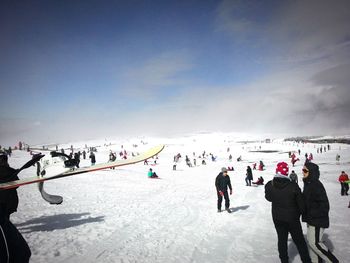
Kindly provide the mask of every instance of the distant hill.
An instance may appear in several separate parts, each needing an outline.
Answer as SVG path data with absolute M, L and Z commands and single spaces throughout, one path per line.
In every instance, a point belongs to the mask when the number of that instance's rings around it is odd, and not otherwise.
M 339 143 L 350 144 L 350 137 L 348 136 L 340 136 L 336 137 L 326 136 L 300 136 L 296 137 L 293 137 L 284 139 L 284 141 L 292 141 L 310 143 L 317 143 L 321 144 L 334 143 Z

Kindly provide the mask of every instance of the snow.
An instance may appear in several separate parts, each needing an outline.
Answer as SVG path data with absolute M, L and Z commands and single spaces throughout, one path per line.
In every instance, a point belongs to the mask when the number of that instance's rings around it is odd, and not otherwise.
M 99 146 L 96 155 L 97 163 L 107 161 L 110 149 L 118 153 L 122 148 L 128 151 L 141 152 L 158 144 L 166 144 L 166 148 L 160 154 L 156 166 L 147 166 L 141 163 L 108 170 L 78 175 L 46 182 L 45 189 L 48 193 L 61 195 L 65 198 L 61 205 L 50 205 L 41 198 L 36 185 L 21 186 L 18 191 L 20 201 L 17 213 L 12 215 L 11 219 L 26 239 L 32 251 L 31 262 L 202 262 L 279 262 L 277 247 L 277 237 L 271 217 L 271 204 L 264 199 L 264 187 L 247 187 L 244 180 L 247 166 L 262 160 L 266 166 L 266 171 L 253 171 L 255 181 L 261 174 L 267 182 L 273 178 L 276 162 L 283 161 L 290 163 L 287 152 L 301 150 L 300 160 L 304 160 L 304 154 L 312 152 L 314 156 L 314 162 L 320 165 L 321 179 L 327 191 L 331 207 L 330 214 L 330 228 L 326 229 L 324 237 L 326 243 L 334 252 L 341 262 L 346 262 L 349 256 L 348 245 L 350 230 L 348 222 L 350 213 L 348 197 L 340 196 L 340 186 L 337 180 L 342 169 L 349 173 L 350 155 L 350 146 L 343 144 L 331 144 L 331 150 L 321 154 L 316 153 L 317 144 L 298 144 L 281 140 L 274 140 L 270 143 L 257 142 L 269 137 L 256 138 L 246 137 L 242 135 L 203 133 L 184 137 L 170 138 L 144 138 L 140 139 L 106 140 L 99 140 L 58 145 L 59 149 L 71 147 Z M 233 195 L 230 196 L 233 213 L 217 213 L 216 202 L 215 178 L 223 166 L 233 166 L 235 170 L 229 172 L 233 187 Z M 189 156 L 193 165 L 193 152 L 198 156 L 205 151 L 218 157 L 214 163 L 210 158 L 206 159 L 207 165 L 201 165 L 201 159 L 197 158 L 197 167 L 186 167 L 185 155 Z M 30 157 L 29 153 L 15 150 L 9 164 L 15 168 L 20 168 Z M 289 250 L 290 262 L 301 262 L 295 246 L 289 237 Z M 176 171 L 172 171 L 173 157 L 180 152 L 182 157 Z M 148 168 L 153 168 L 162 179 L 147 179 Z M 34 176 L 35 167 L 22 171 L 20 178 Z M 294 168 L 301 182 L 302 162 L 298 162 Z M 342 158 L 338 165 L 334 159 L 338 152 Z M 80 167 L 89 165 L 89 160 L 82 160 Z M 255 152 L 262 150 L 277 150 L 272 153 Z M 233 157 L 233 162 L 227 161 L 230 153 Z M 236 143 L 243 140 L 256 142 L 248 143 Z M 235 161 L 241 154 L 243 162 Z M 307 232 L 303 223 L 304 234 Z

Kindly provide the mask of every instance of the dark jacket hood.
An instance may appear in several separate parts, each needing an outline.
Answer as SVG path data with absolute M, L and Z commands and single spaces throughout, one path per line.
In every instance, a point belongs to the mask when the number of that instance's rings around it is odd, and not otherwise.
M 289 176 L 283 176 L 285 177 L 279 176 L 275 176 L 272 182 L 273 186 L 279 189 L 282 189 L 286 187 L 291 182 L 289 178 L 287 177 Z
M 307 178 L 303 179 L 305 182 L 316 181 L 314 180 L 319 180 L 320 174 L 319 170 L 319 166 L 318 165 L 311 162 L 307 162 L 309 163 L 305 163 L 305 167 L 309 170 L 309 176 Z

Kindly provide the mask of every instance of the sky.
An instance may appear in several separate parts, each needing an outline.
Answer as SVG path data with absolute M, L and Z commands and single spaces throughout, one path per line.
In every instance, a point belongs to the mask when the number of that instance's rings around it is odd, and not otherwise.
M 205 131 L 289 134 L 294 135 L 331 135 L 350 134 L 350 28 L 350 2 L 346 0 L 332 1 L 319 0 L 301 1 L 165 1 L 87 1 L 0 1 L 0 80 L 1 99 L 0 108 L 0 144 L 14 143 L 20 140 L 30 144 L 115 136 L 142 136 L 169 135 Z

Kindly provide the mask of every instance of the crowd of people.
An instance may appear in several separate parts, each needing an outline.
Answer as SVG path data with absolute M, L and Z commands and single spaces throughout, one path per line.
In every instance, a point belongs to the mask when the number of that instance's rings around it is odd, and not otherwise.
M 272 205 L 271 213 L 274 226 L 276 230 L 278 242 L 277 248 L 281 262 L 289 262 L 288 251 L 288 235 L 290 234 L 298 250 L 302 262 L 339 262 L 335 255 L 327 248 L 322 239 L 324 230 L 329 227 L 329 213 L 330 207 L 326 191 L 320 179 L 320 173 L 318 165 L 313 162 L 313 154 L 305 154 L 305 162 L 302 171 L 303 192 L 299 187 L 298 175 L 293 169 L 289 174 L 289 165 L 284 162 L 279 162 L 276 167 L 274 178 L 265 184 L 265 197 Z M 10 220 L 10 215 L 17 211 L 18 199 L 16 188 L 0 192 L 0 262 L 7 262 L 8 258 L 12 257 L 11 262 L 29 262 L 31 253 L 27 243 Z M 217 196 L 217 212 L 226 211 L 231 214 L 230 203 L 230 196 L 234 192 L 228 172 L 234 170 L 233 166 L 223 167 L 215 179 L 215 185 Z M 0 156 L 0 183 L 18 180 L 18 171 L 10 167 L 8 163 L 8 152 L 2 152 Z M 264 179 L 261 175 L 254 183 L 253 172 L 258 164 L 254 163 L 252 169 L 249 164 L 246 169 L 246 175 L 245 180 L 246 186 L 255 186 L 264 185 Z M 341 187 L 340 196 L 348 195 L 350 181 L 348 176 L 343 170 L 338 179 Z M 202 165 L 206 164 L 206 159 L 216 162 L 216 156 L 204 153 L 198 156 L 193 153 L 192 161 L 195 167 L 197 158 L 202 160 Z M 150 168 L 147 173 L 148 178 L 159 178 L 154 169 Z M 181 158 L 181 154 L 174 155 L 173 169 L 174 171 Z M 306 241 L 303 234 L 300 218 L 307 224 Z M 114 162 L 117 158 L 117 153 L 110 151 L 108 162 Z M 293 152 L 290 156 L 293 168 L 299 159 Z M 96 163 L 96 157 L 94 151 L 90 151 L 91 166 Z M 187 154 L 185 159 L 187 167 L 193 167 L 191 160 Z M 265 164 L 260 160 L 258 170 L 264 170 Z M 73 159 L 80 160 L 80 152 L 73 155 Z M 242 162 L 242 156 L 238 156 L 237 162 Z M 120 157 L 127 156 L 125 149 Z M 224 210 L 221 205 L 224 199 Z M 231 153 L 228 161 L 232 161 Z M 148 165 L 148 160 L 143 163 Z M 324 147 L 323 151 L 328 150 Z

